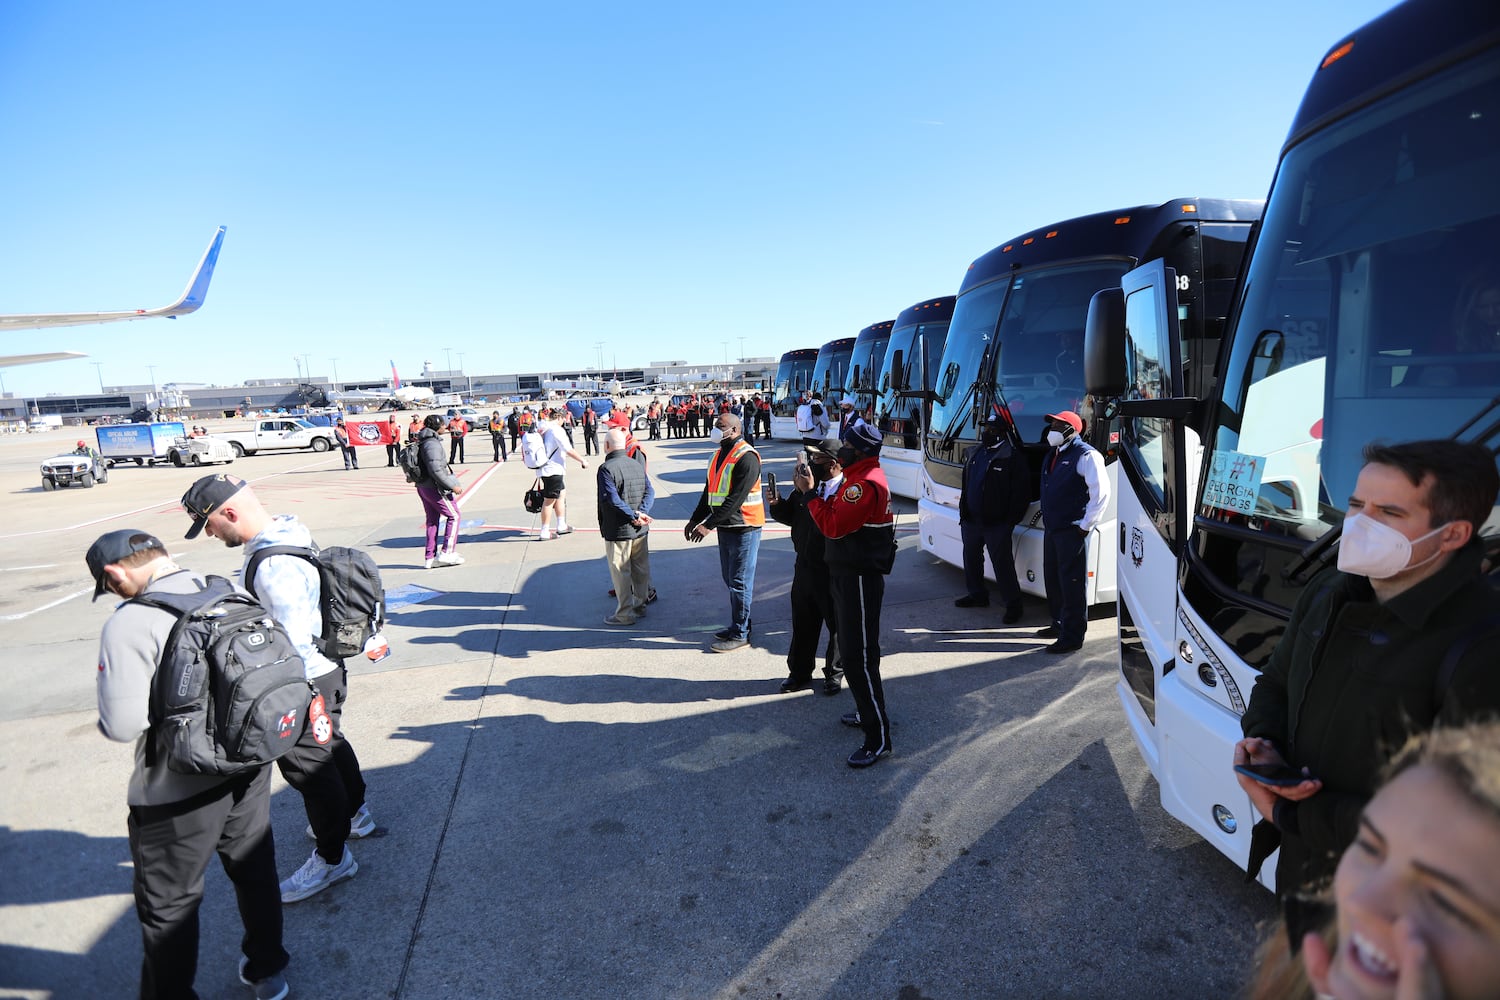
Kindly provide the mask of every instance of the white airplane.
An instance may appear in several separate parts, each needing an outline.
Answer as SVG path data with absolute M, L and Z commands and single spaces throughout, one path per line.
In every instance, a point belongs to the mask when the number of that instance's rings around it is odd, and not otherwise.
M 79 313 L 19 314 L 0 315 L 0 331 L 39 329 L 164 317 L 172 319 L 194 312 L 203 304 L 227 227 L 220 226 L 181 297 L 169 305 L 152 309 L 143 309 L 109 312 Z M 84 353 L 69 351 L 55 351 L 0 356 L 0 368 L 49 361 L 86 357 Z
M 391 361 L 392 380 L 386 389 L 354 390 L 343 392 L 327 392 L 327 397 L 334 402 L 374 402 L 394 404 L 394 408 L 419 407 L 432 404 L 435 394 L 431 388 L 402 384 L 395 363 Z

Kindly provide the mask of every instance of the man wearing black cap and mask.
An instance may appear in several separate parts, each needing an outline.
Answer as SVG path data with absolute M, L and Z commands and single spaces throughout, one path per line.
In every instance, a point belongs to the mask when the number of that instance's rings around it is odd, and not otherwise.
M 1103 456 L 1082 439 L 1083 421 L 1075 411 L 1063 411 L 1045 416 L 1049 423 L 1047 438 L 1050 448 L 1043 460 L 1040 503 L 1044 530 L 1044 578 L 1052 624 L 1038 633 L 1039 637 L 1056 639 L 1045 651 L 1051 654 L 1069 653 L 1082 647 L 1087 625 L 1087 540 L 1102 519 L 1109 499 L 1109 486 Z
M 290 959 L 282 944 L 282 912 L 269 810 L 269 767 L 229 776 L 179 773 L 168 767 L 165 753 L 148 753 L 148 745 L 158 737 L 150 716 L 154 677 L 177 617 L 169 611 L 129 601 L 144 594 L 193 594 L 205 588 L 204 576 L 177 567 L 161 541 L 145 531 L 125 529 L 99 536 L 85 556 L 95 583 L 95 600 L 106 591 L 126 599 L 105 624 L 101 636 L 97 678 L 99 728 L 107 738 L 121 742 L 136 741 L 134 769 L 127 789 L 129 843 L 134 864 L 134 892 L 143 941 L 140 996 L 191 996 L 197 966 L 198 910 L 203 891 L 203 872 L 217 852 L 235 891 L 244 929 L 240 976 L 261 1000 L 278 1000 L 289 993 L 283 971 Z
M 1007 426 L 997 416 L 980 425 L 980 444 L 972 449 L 965 463 L 960 502 L 960 523 L 967 594 L 954 602 L 956 607 L 988 607 L 990 600 L 983 573 L 984 552 L 988 550 L 1000 595 L 1006 606 L 1003 624 L 1014 624 L 1022 618 L 1023 608 L 1019 583 L 1016 576 L 1012 543 L 1014 530 L 1024 516 L 1030 501 L 1030 472 L 1023 455 L 1003 433 Z
M 807 468 L 814 484 L 813 490 L 794 489 L 786 498 L 781 498 L 769 484 L 766 489 L 769 516 L 789 526 L 796 556 L 790 594 L 791 612 L 791 638 L 787 660 L 789 675 L 779 688 L 783 694 L 811 688 L 819 638 L 826 625 L 829 637 L 823 665 L 823 692 L 830 696 L 839 693 L 843 671 L 837 643 L 837 630 L 825 553 L 825 539 L 807 511 L 808 501 L 820 490 L 836 491 L 842 480 L 842 471 L 832 451 L 822 444 L 807 446 Z
M 887 481 L 878 461 L 883 436 L 876 427 L 859 419 L 850 429 L 845 444 L 838 449 L 838 462 L 844 469 L 844 479 L 834 490 L 825 489 L 808 501 L 808 512 L 827 540 L 825 550 L 845 676 L 858 711 L 846 714 L 841 721 L 864 730 L 864 744 L 846 759 L 850 767 L 867 768 L 891 752 L 890 729 L 880 675 L 880 619 L 885 585 L 884 578 L 891 570 L 895 556 L 894 521 Z M 803 471 L 793 481 L 804 492 L 814 488 L 811 472 Z

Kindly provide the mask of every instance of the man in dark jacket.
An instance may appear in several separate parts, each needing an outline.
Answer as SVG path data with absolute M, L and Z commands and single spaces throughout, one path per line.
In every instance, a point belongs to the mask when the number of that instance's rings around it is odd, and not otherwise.
M 698 543 L 717 531 L 722 576 L 730 595 L 731 624 L 714 635 L 716 640 L 710 647 L 713 652 L 729 652 L 745 647 L 749 642 L 755 569 L 766 514 L 760 481 L 761 465 L 759 453 L 744 440 L 740 420 L 726 411 L 714 417 L 714 425 L 721 433 L 720 445 L 710 460 L 705 488 L 683 531 L 687 541 Z
M 415 483 L 425 513 L 425 568 L 460 564 L 465 561 L 456 551 L 460 513 L 455 497 L 462 486 L 446 460 L 440 435 L 445 423 L 438 414 L 430 414 L 423 420 L 423 428 L 417 435 L 421 476 Z M 444 518 L 446 522 L 439 545 L 439 527 Z
M 1279 643 L 1256 682 L 1241 722 L 1245 738 L 1235 746 L 1234 765 L 1285 763 L 1308 777 L 1296 785 L 1274 786 L 1237 776 L 1263 819 L 1254 830 L 1250 871 L 1253 876 L 1278 843 L 1277 886 L 1295 948 L 1316 916 L 1298 895 L 1330 879 L 1340 855 L 1356 836 L 1361 811 L 1372 796 L 1382 767 L 1408 736 L 1439 724 L 1457 724 L 1500 711 L 1500 671 L 1495 668 L 1496 637 L 1500 635 L 1500 594 L 1481 576 L 1482 548 L 1476 532 L 1492 511 L 1500 484 L 1493 457 L 1482 446 L 1446 440 L 1367 447 L 1343 525 L 1337 567 L 1312 578 L 1300 597 Z
M 615 612 L 605 619 L 605 624 L 625 626 L 634 624 L 645 611 L 652 590 L 648 544 L 650 513 L 654 500 L 654 489 L 642 463 L 627 455 L 625 430 L 613 428 L 606 433 L 606 456 L 597 473 L 598 521 L 617 602 Z
M 960 506 L 960 523 L 967 594 L 954 601 L 956 607 L 986 607 L 991 603 L 983 572 L 984 554 L 987 548 L 1000 595 L 1006 606 L 1003 624 L 1015 624 L 1023 614 L 1020 586 L 1016 576 L 1012 543 L 1014 530 L 1024 516 L 1030 500 L 1029 471 L 1023 453 L 1003 434 L 1007 426 L 995 417 L 980 426 L 980 444 L 973 448 L 964 466 Z
M 829 637 L 823 665 L 823 692 L 830 696 L 839 692 L 843 675 L 842 662 L 839 655 L 828 568 L 825 559 L 825 539 L 807 511 L 808 500 L 823 486 L 836 490 L 843 475 L 834 454 L 821 445 L 807 447 L 807 466 L 815 487 L 806 491 L 796 488 L 784 499 L 767 487 L 768 512 L 773 519 L 789 526 L 796 556 L 790 593 L 791 613 L 791 638 L 787 660 L 789 675 L 779 688 L 783 694 L 811 688 L 819 638 L 826 625 Z
M 846 759 L 853 768 L 869 767 L 891 752 L 890 728 L 880 674 L 880 621 L 886 576 L 891 570 L 895 554 L 894 521 L 888 484 L 878 461 L 882 438 L 880 430 L 860 419 L 851 427 L 846 441 L 838 450 L 838 461 L 844 468 L 844 479 L 835 490 L 826 490 L 808 501 L 808 512 L 827 540 L 825 555 L 828 564 L 840 649 L 847 680 L 857 708 L 840 720 L 864 730 L 864 744 Z M 794 484 L 805 491 L 812 488 L 810 472 L 796 476 Z

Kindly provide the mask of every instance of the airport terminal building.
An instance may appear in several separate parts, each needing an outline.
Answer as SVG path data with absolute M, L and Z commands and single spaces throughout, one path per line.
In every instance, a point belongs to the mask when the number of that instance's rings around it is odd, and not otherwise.
M 290 411 L 324 405 L 330 392 L 387 389 L 386 381 L 343 381 L 335 383 L 323 376 L 302 380 L 251 380 L 241 385 L 225 386 L 176 383 L 111 386 L 96 394 L 21 396 L 7 394 L 0 398 L 0 429 L 23 432 L 31 422 L 76 425 L 145 418 L 145 413 L 168 414 L 180 419 L 235 417 L 265 411 Z M 547 383 L 578 381 L 588 384 L 618 380 L 629 389 L 634 386 L 660 385 L 664 395 L 680 385 L 684 390 L 724 386 L 749 392 L 769 390 L 777 367 L 775 358 L 746 358 L 729 364 L 691 365 L 677 360 L 609 371 L 541 372 L 506 375 L 469 375 L 459 371 L 426 371 L 418 377 L 403 380 L 403 384 L 431 388 L 438 397 L 454 393 L 468 400 L 484 400 L 486 404 L 544 398 L 548 393 Z

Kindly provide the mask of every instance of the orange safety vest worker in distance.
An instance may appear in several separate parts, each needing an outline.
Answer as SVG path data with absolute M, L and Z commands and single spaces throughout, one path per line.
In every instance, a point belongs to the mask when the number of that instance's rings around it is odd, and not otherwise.
M 711 508 L 722 507 L 732 489 L 733 472 L 736 462 L 746 453 L 755 450 L 741 438 L 726 452 L 722 449 L 718 450 L 710 461 L 707 482 L 707 501 Z M 744 525 L 750 527 L 763 527 L 765 523 L 765 511 L 760 479 L 758 475 L 739 509 Z

